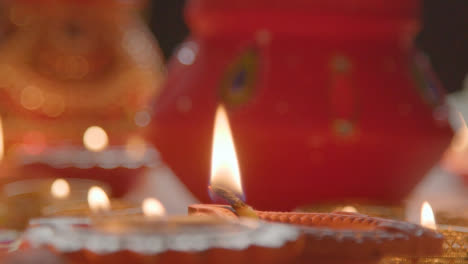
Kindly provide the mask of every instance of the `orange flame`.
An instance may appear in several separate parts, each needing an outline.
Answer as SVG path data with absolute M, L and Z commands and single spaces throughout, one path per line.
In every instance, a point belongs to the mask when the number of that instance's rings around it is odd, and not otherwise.
M 103 189 L 97 186 L 94 186 L 89 189 L 88 194 L 88 204 L 92 212 L 95 213 L 105 211 L 109 211 L 110 209 L 110 203 L 109 199 L 107 195 Z
M 353 206 L 347 206 L 343 207 L 341 211 L 344 212 L 352 213 L 356 213 L 359 211 Z
M 421 220 L 421 225 L 427 228 L 435 230 L 436 228 L 436 223 L 434 215 L 432 208 L 428 202 L 426 201 L 425 201 L 422 206 L 421 209 L 421 217 L 420 222 Z
M 165 208 L 159 200 L 152 198 L 147 198 L 143 201 L 142 205 L 142 209 L 145 216 L 149 218 L 157 218 L 162 217 L 166 215 L 166 211 Z
M 242 196 L 243 194 L 239 166 L 228 118 L 226 111 L 223 106 L 219 106 L 216 112 L 213 139 L 211 166 L 211 180 L 210 178 L 211 185 L 221 186 L 231 190 Z

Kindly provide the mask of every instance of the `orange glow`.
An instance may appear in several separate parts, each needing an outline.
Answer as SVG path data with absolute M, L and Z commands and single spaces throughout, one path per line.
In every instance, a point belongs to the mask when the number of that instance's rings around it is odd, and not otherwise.
M 90 208 L 93 213 L 101 212 L 110 210 L 110 203 L 109 199 L 107 195 L 103 189 L 97 186 L 94 186 L 89 189 L 88 194 L 88 204 Z
M 213 141 L 211 165 L 211 180 L 210 178 L 211 185 L 221 186 L 231 190 L 240 195 L 243 195 L 239 166 L 231 131 L 227 114 L 223 106 L 219 106 L 216 113 L 213 137 Z
M 436 230 L 436 224 L 434 214 L 432 208 L 428 202 L 426 201 L 425 201 L 422 206 L 421 211 L 421 217 L 420 222 L 421 220 L 421 225 L 427 228 L 431 229 Z
M 152 198 L 147 198 L 143 201 L 142 205 L 142 209 L 145 216 L 149 218 L 157 218 L 162 217 L 166 215 L 166 211 L 164 207 L 160 201 L 156 199 Z
M 69 196 L 70 192 L 70 186 L 68 182 L 66 180 L 62 179 L 57 179 L 52 183 L 51 188 L 51 193 L 53 197 L 59 199 L 63 199 Z
M 358 212 L 356 208 L 353 206 L 347 206 L 343 207 L 341 211 L 343 212 L 356 213 Z

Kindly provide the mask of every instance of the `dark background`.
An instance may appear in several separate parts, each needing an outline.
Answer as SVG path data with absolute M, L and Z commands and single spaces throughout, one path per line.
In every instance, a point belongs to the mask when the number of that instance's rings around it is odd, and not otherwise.
M 444 86 L 450 93 L 461 89 L 463 85 L 463 81 L 468 72 L 468 0 L 424 0 L 423 21 L 423 29 L 417 39 L 417 45 L 428 54 L 431 59 L 434 69 L 438 75 Z M 150 21 L 152 28 L 158 39 L 161 48 L 167 59 L 170 56 L 179 43 L 187 36 L 188 30 L 183 19 L 183 12 L 184 0 L 153 0 L 151 6 L 151 12 Z

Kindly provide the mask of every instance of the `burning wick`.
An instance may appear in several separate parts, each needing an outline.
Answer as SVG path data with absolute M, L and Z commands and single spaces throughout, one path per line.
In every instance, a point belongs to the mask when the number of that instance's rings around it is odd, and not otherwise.
M 258 218 L 254 210 L 240 199 L 236 194 L 243 194 L 240 172 L 237 156 L 230 126 L 227 113 L 224 107 L 221 104 L 216 110 L 213 135 L 212 155 L 211 166 L 211 174 L 209 190 L 218 197 L 222 198 L 229 203 L 240 217 Z
M 210 191 L 230 204 L 231 206 L 236 212 L 240 217 L 245 217 L 258 219 L 258 217 L 253 208 L 245 203 L 238 197 L 235 194 L 235 193 L 227 189 L 217 186 L 210 185 L 209 188 Z

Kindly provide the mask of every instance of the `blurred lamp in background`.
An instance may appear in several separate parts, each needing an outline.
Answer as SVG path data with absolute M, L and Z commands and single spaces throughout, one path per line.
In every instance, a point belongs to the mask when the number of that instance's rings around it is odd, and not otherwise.
M 3 177 L 2 181 L 6 182 L 35 177 L 63 177 L 92 178 L 112 184 L 114 195 L 122 195 L 138 180 L 135 175 L 157 158 L 154 149 L 148 148 L 135 159 L 126 157 L 128 141 L 142 136 L 151 118 L 148 108 L 149 101 L 158 94 L 162 80 L 164 68 L 155 39 L 139 16 L 139 11 L 142 7 L 142 1 L 135 0 L 129 1 L 34 1 L 21 0 L 17 1 L 0 1 L 2 5 L 0 24 L 0 113 L 3 118 L 6 156 L 14 156 L 22 168 L 16 176 Z

